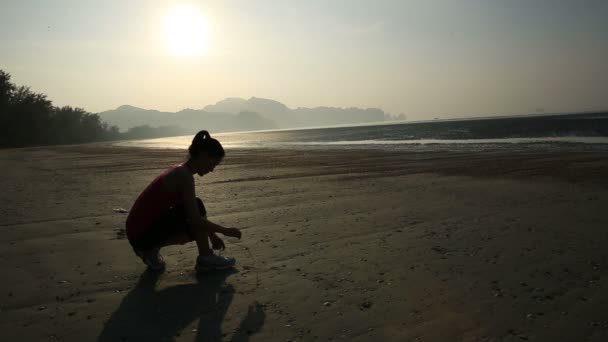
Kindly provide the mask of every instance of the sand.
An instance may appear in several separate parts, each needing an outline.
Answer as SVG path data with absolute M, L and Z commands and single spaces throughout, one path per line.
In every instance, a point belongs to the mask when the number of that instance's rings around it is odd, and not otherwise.
M 0 267 L 4 271 L 0 285 L 0 341 L 329 341 L 608 341 L 608 153 L 485 153 L 271 150 L 229 150 L 225 162 L 213 173 L 197 180 L 197 192 L 204 200 L 212 222 L 243 228 L 243 240 L 226 239 L 226 254 L 238 258 L 236 270 L 195 276 L 193 269 L 197 250 L 194 243 L 162 249 L 168 270 L 160 275 L 148 272 L 132 252 L 123 232 L 126 215 L 113 209 L 128 209 L 141 190 L 163 169 L 185 157 L 184 151 L 122 148 L 98 145 L 1 150 Z

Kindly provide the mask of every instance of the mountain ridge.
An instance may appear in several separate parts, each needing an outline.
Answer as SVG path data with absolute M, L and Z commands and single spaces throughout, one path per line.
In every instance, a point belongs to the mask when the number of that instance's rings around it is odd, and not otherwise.
M 115 109 L 97 113 L 101 119 L 109 124 L 118 126 L 121 131 L 125 131 L 135 127 L 146 125 L 156 127 L 175 127 L 185 134 L 190 134 L 202 128 L 218 132 L 294 128 L 299 128 L 328 125 L 345 124 L 353 124 L 373 122 L 390 121 L 393 117 L 378 108 L 363 108 L 352 107 L 346 108 L 322 106 L 312 108 L 302 107 L 291 109 L 279 101 L 257 97 L 251 97 L 247 99 L 236 97 L 230 97 L 199 109 L 186 108 L 175 112 L 164 112 L 154 109 L 146 109 L 127 104 L 119 106 Z

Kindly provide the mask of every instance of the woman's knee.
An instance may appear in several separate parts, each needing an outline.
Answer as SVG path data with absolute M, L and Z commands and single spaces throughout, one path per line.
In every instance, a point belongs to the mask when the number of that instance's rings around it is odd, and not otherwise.
M 193 237 L 193 240 L 195 240 L 199 237 L 205 236 L 209 235 L 212 231 L 212 229 L 207 225 L 203 223 L 199 226 L 195 226 L 191 225 L 188 227 L 188 231 L 189 235 Z
M 167 245 L 175 245 L 179 244 L 182 245 L 190 242 L 194 240 L 187 234 L 183 233 L 182 234 L 178 234 L 174 236 L 167 241 L 166 242 Z

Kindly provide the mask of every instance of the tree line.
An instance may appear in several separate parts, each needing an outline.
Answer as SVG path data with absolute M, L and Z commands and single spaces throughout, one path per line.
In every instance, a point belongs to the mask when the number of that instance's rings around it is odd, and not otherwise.
M 29 87 L 16 85 L 10 82 L 11 75 L 0 69 L 0 147 L 19 147 L 43 145 L 69 144 L 115 140 L 149 138 L 174 135 L 175 131 L 172 127 L 160 127 L 140 126 L 131 128 L 128 132 L 122 134 L 117 126 L 111 126 L 101 120 L 99 116 L 88 112 L 81 108 L 76 108 L 69 106 L 55 107 L 45 94 L 33 92 Z

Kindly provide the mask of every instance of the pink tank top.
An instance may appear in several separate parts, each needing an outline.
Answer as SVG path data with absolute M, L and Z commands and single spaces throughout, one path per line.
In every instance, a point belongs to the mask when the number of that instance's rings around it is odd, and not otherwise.
M 129 212 L 126 222 L 126 231 L 128 236 L 132 238 L 142 234 L 171 207 L 174 207 L 182 202 L 181 198 L 178 193 L 169 191 L 163 183 L 162 177 L 174 169 L 182 165 L 181 163 L 166 170 L 154 179 L 143 191 L 138 197 Z

